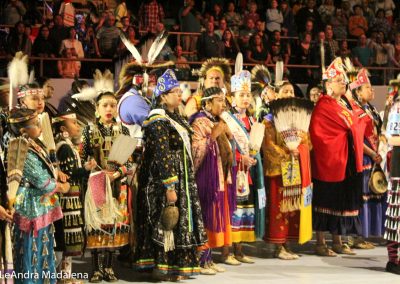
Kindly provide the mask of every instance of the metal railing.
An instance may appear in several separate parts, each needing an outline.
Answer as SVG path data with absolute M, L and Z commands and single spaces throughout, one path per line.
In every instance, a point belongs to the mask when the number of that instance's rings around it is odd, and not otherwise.
M 74 61 L 87 62 L 110 63 L 114 63 L 117 61 L 109 58 L 58 58 L 44 57 L 30 56 L 29 59 L 31 63 L 35 63 L 39 60 L 39 76 L 43 76 L 44 65 L 46 61 Z M 370 66 L 366 68 L 370 71 L 381 71 L 383 74 L 383 82 L 387 84 L 388 80 L 393 78 L 388 78 L 389 74 L 393 75 L 400 72 L 400 68 L 394 67 L 378 67 Z M 284 67 L 286 67 L 294 72 L 293 69 L 320 69 L 322 66 L 314 65 L 305 65 L 293 64 L 289 64 Z M 192 70 L 200 67 L 203 62 L 201 61 L 188 61 L 186 62 L 179 62 L 176 64 L 185 64 L 189 65 Z M 246 68 L 247 67 L 253 67 L 259 64 L 253 63 L 245 63 L 242 65 Z M 10 61 L 13 58 L 10 56 L 0 56 L 0 60 L 3 59 Z M 263 64 L 272 70 L 275 68 L 275 64 Z M 233 68 L 234 62 L 229 63 Z M 166 61 L 158 61 L 157 63 L 162 63 Z

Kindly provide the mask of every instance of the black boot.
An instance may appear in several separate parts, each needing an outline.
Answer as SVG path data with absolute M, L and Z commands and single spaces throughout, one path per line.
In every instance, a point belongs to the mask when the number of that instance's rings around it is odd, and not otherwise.
M 116 277 L 112 268 L 113 252 L 111 251 L 107 251 L 106 254 L 104 266 L 104 277 L 103 279 L 108 282 L 114 282 L 118 281 L 118 278 Z
M 386 266 L 386 271 L 392 273 L 400 275 L 400 265 L 396 264 L 392 262 L 388 262 Z
M 100 260 L 101 254 L 99 254 L 97 250 L 93 250 L 91 254 L 92 256 L 92 267 L 93 271 L 89 281 L 91 283 L 98 283 L 102 282 L 103 278 L 103 273 L 100 265 L 101 261 Z

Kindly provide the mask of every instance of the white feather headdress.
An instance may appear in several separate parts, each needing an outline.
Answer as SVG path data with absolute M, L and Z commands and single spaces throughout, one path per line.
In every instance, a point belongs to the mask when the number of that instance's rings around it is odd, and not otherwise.
M 108 69 L 103 73 L 102 74 L 100 70 L 96 69 L 95 72 L 94 77 L 94 83 L 93 87 L 85 87 L 80 90 L 80 93 L 76 94 L 73 95 L 72 98 L 82 101 L 92 101 L 96 99 L 100 94 L 108 92 L 113 93 L 114 93 L 114 85 L 113 74 Z

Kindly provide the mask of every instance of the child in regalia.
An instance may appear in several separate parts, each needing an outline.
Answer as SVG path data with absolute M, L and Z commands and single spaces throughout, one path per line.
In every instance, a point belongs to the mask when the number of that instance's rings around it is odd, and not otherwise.
M 16 196 L 14 206 L 15 211 L 14 216 L 14 220 L 15 224 L 14 229 L 14 268 L 16 273 L 28 273 L 33 278 L 25 279 L 15 279 L 16 283 L 34 283 L 38 282 L 43 283 L 46 273 L 50 273 L 50 283 L 56 283 L 55 272 L 56 272 L 54 248 L 54 228 L 53 223 L 63 217 L 59 203 L 59 199 L 56 193 L 67 193 L 70 187 L 69 183 L 59 183 L 56 179 L 55 171 L 45 149 L 37 138 L 41 135 L 41 130 L 37 113 L 33 110 L 25 109 L 18 109 L 11 112 L 9 119 L 10 131 L 15 138 L 24 135 L 28 138 L 29 147 L 25 162 L 21 181 Z M 10 155 L 14 155 L 14 151 L 10 151 Z M 34 277 L 39 277 L 38 281 Z
M 55 235 L 57 245 L 56 250 L 57 259 L 61 264 L 61 271 L 67 275 L 70 275 L 72 270 L 72 256 L 79 256 L 82 254 L 84 241 L 83 204 L 83 196 L 84 192 L 82 187 L 84 180 L 88 178 L 89 172 L 95 168 L 97 164 L 93 159 L 82 165 L 77 146 L 72 143 L 72 140 L 76 141 L 80 138 L 81 132 L 75 113 L 63 113 L 53 118 L 53 126 L 56 137 L 56 152 L 60 170 L 70 177 L 68 180 L 71 186 L 68 193 L 61 195 L 60 201 L 63 212 L 63 219 L 55 223 L 56 230 Z

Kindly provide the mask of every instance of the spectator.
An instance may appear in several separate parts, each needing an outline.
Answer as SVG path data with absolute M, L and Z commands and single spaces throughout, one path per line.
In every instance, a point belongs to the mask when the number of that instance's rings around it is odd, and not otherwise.
M 248 5 L 249 9 L 250 10 L 246 12 L 248 13 L 245 13 L 243 21 L 245 23 L 247 23 L 248 19 L 251 19 L 253 22 L 254 23 L 260 18 L 259 14 L 257 12 L 257 3 L 254 1 L 250 1 Z
M 212 13 L 211 14 L 213 17 L 215 22 L 215 26 L 219 27 L 219 23 L 220 21 L 223 17 L 223 12 L 221 6 L 222 5 L 215 3 L 217 4 L 214 4 Z
M 373 51 L 367 44 L 367 39 L 366 35 L 361 35 L 358 40 L 358 44 L 357 46 L 353 48 L 352 52 L 353 62 L 355 66 L 360 67 L 366 67 L 370 66 L 373 58 Z
M 380 9 L 383 9 L 385 12 L 385 16 L 387 19 L 390 25 L 392 25 L 393 21 L 393 12 L 396 8 L 396 6 L 393 1 L 394 0 L 378 0 L 376 4 L 376 11 Z
M 396 33 L 393 47 L 393 54 L 391 54 L 392 57 L 395 63 L 394 64 L 395 67 L 400 68 L 400 33 Z
M 185 7 L 181 8 L 179 12 L 179 18 L 181 30 L 183 32 L 197 33 L 201 31 L 201 27 L 200 22 L 196 17 L 196 13 L 194 9 L 195 4 L 195 0 L 188 0 Z M 194 52 L 196 49 L 197 41 L 198 37 L 191 35 L 184 35 L 183 38 L 183 50 L 185 51 Z
M 256 34 L 251 38 L 250 43 L 250 47 L 247 51 L 247 61 L 251 63 L 259 64 L 263 64 L 266 65 L 269 61 L 270 60 L 268 51 L 264 46 L 262 40 L 262 38 L 257 34 Z
M 319 29 L 317 30 L 321 29 L 322 25 L 321 19 L 319 14 L 316 8 L 315 7 L 316 3 L 315 0 L 307 0 L 306 5 L 306 7 L 301 8 L 298 12 L 296 16 L 296 21 L 298 29 L 299 27 L 299 32 L 304 32 L 305 26 L 306 26 L 306 22 L 311 19 L 312 20 L 314 24 L 314 28 Z
M 346 16 L 343 12 L 343 10 L 338 8 L 335 12 L 334 16 L 331 19 L 330 24 L 331 24 L 334 31 L 334 36 L 335 34 L 336 39 L 343 39 L 347 38 L 347 36 L 348 20 Z
M 26 1 L 26 12 L 24 16 L 23 17 L 24 22 L 27 22 L 31 24 L 32 25 L 37 25 L 42 23 L 43 21 L 43 15 L 39 12 L 38 7 L 37 8 L 38 2 L 36 1 Z
M 330 23 L 331 19 L 334 14 L 335 10 L 335 7 L 333 3 L 333 0 L 325 0 L 324 3 L 318 9 L 319 15 L 320 13 L 322 23 L 326 24 Z
M 5 30 L 1 30 L 0 28 L 0 56 L 6 56 L 8 52 L 7 47 L 7 40 L 8 34 Z M 7 58 L 3 58 L 1 59 L 0 60 L 0 77 L 7 77 L 7 68 L 8 62 Z
M 114 15 L 116 19 L 116 26 L 119 28 L 123 29 L 124 25 L 123 21 L 125 17 L 126 18 L 127 18 L 129 23 L 129 19 L 128 10 L 126 6 L 126 0 L 118 0 L 117 2 L 118 4 L 114 11 Z M 122 31 L 126 32 L 127 28 L 125 25 L 125 30 Z
M 282 1 L 281 4 L 281 11 L 283 15 L 282 32 L 283 35 L 286 36 L 293 37 L 297 35 L 297 29 L 293 12 L 289 5 L 287 1 Z
M 74 78 L 75 76 L 79 77 L 79 74 L 80 68 L 77 61 L 73 60 L 59 60 L 57 65 L 58 69 L 58 73 L 61 78 Z M 62 58 L 74 59 L 73 54 L 71 48 L 64 48 L 62 54 Z
M 356 5 L 353 7 L 354 13 L 354 15 L 350 17 L 348 25 L 349 27 L 349 34 L 354 38 L 359 38 L 360 35 L 365 34 L 368 30 L 368 24 L 365 18 L 362 14 L 362 10 L 360 5 Z
M 25 34 L 29 39 L 32 45 L 35 40 L 35 36 L 32 33 L 32 29 L 31 25 L 27 24 L 25 24 Z
M 339 47 L 338 43 L 333 37 L 333 29 L 331 25 L 326 25 L 325 30 L 325 35 L 326 41 L 328 45 L 330 54 L 332 59 L 338 56 L 339 54 Z
M 215 35 L 214 30 L 214 23 L 210 21 L 207 25 L 206 31 L 202 33 L 197 43 L 197 45 L 198 59 L 202 61 L 211 57 L 222 57 L 223 55 L 223 47 L 221 42 L 217 35 Z
M 20 21 L 16 23 L 8 39 L 8 53 L 13 56 L 14 56 L 16 52 L 21 51 L 25 54 L 29 55 L 30 57 L 31 53 L 32 43 L 28 37 L 25 33 L 25 27 L 24 23 Z
M 316 35 L 316 32 L 314 28 L 314 22 L 311 20 L 307 20 L 305 25 L 304 32 L 301 32 L 300 34 L 300 38 L 304 38 L 304 34 L 306 33 L 310 33 L 313 37 Z
M 227 11 L 224 15 L 225 18 L 227 22 L 228 27 L 232 29 L 235 34 L 238 34 L 239 30 L 239 26 L 240 27 L 242 23 L 242 19 L 240 14 L 235 12 L 235 6 L 234 2 L 229 2 L 227 7 Z
M 164 11 L 161 5 L 162 4 L 159 4 L 157 0 L 146 0 L 140 5 L 138 16 L 139 14 L 139 30 L 142 30 L 147 31 L 153 34 L 157 33 L 156 32 L 156 24 L 157 24 L 163 21 L 164 17 Z
M 73 5 L 71 0 L 64 0 L 64 1 L 61 5 L 59 12 L 63 20 L 63 25 L 66 27 L 74 27 L 75 25 L 75 9 Z
M 304 65 L 311 65 L 311 52 L 313 49 L 312 42 L 311 44 L 312 38 L 312 34 L 310 33 L 305 33 L 299 45 L 296 47 L 295 52 L 295 64 Z M 293 76 L 296 81 L 296 82 L 303 83 L 307 83 L 310 81 L 312 74 L 312 70 L 308 68 L 306 71 L 307 77 L 306 75 L 305 77 L 303 72 L 294 72 Z
M 227 23 L 225 19 L 226 18 L 221 18 L 219 22 L 219 29 L 215 31 L 215 34 L 222 40 L 223 33 L 224 33 L 227 28 Z
M 239 32 L 239 38 L 241 49 L 242 50 L 243 50 L 247 49 L 249 45 L 249 41 L 251 37 L 255 34 L 255 25 L 254 21 L 250 18 L 246 20 L 246 26 L 242 28 Z
M 62 54 L 62 51 L 67 48 L 74 49 L 76 53 L 72 55 L 78 58 L 84 58 L 84 52 L 82 44 L 79 40 L 76 39 L 76 32 L 74 28 L 72 27 L 71 26 L 68 30 L 69 37 L 66 39 L 62 41 L 61 46 L 59 53 L 60 54 Z
M 378 9 L 376 13 L 375 19 L 371 22 L 369 26 L 372 31 L 381 32 L 385 35 L 385 39 L 388 36 L 391 28 L 391 26 L 386 17 L 385 16 L 385 11 L 382 9 Z
M 26 9 L 22 1 L 16 0 L 10 0 L 10 1 L 5 8 L 3 12 L 4 14 L 3 13 L 4 24 L 9 25 L 14 25 L 21 21 L 26 12 Z
M 348 57 L 350 58 L 351 56 L 351 51 L 348 46 L 348 43 L 346 39 L 340 41 L 339 46 L 340 50 L 339 54 L 340 56 L 343 60 Z
M 93 27 L 88 27 L 86 34 L 85 39 L 83 42 L 84 51 L 85 55 L 85 58 L 94 58 L 97 56 L 95 47 L 96 35 L 94 30 Z
M 32 55 L 34 56 L 46 58 L 55 58 L 55 48 L 53 43 L 49 37 L 49 29 L 47 25 L 42 25 L 39 30 L 39 33 L 33 45 L 32 50 Z M 43 76 L 49 77 L 53 77 L 56 75 L 54 71 L 56 66 L 55 61 L 45 61 L 46 64 L 43 64 Z M 40 74 L 40 61 L 35 62 L 35 73 Z
M 175 48 L 175 56 L 176 58 L 175 63 L 175 67 L 178 69 L 190 69 L 190 65 L 186 62 L 188 62 L 186 58 L 181 54 L 183 54 L 183 50 L 181 46 L 179 45 L 178 44 Z
M 281 39 L 281 35 L 279 31 L 275 31 L 272 38 L 271 42 L 272 42 L 269 48 L 270 53 L 270 57 L 271 59 L 269 63 L 271 63 L 275 64 L 278 60 L 282 60 L 284 62 L 285 68 L 286 73 L 287 69 L 286 65 L 288 64 L 290 57 L 291 52 L 290 47 L 290 45 L 286 41 Z
M 78 21 L 76 28 L 76 33 L 79 41 L 82 43 L 83 47 L 85 46 L 85 41 L 87 32 L 87 28 L 85 20 L 83 18 L 79 20 Z M 85 51 L 85 48 L 84 49 Z
M 267 47 L 269 43 L 268 42 L 268 38 L 269 38 L 265 32 L 265 22 L 259 20 L 256 22 L 255 29 L 255 34 L 258 34 L 261 38 L 264 46 Z
M 234 38 L 234 36 L 229 29 L 226 29 L 223 34 L 222 39 L 224 45 L 224 49 L 225 57 L 231 60 L 232 61 L 234 61 L 236 57 L 239 50 L 237 43 Z
M 378 32 L 375 41 L 373 40 L 370 41 L 370 47 L 373 49 L 374 53 L 373 66 L 378 67 L 387 67 L 389 62 L 389 54 L 391 50 L 393 47 L 392 45 L 385 42 L 385 38 L 383 32 Z M 383 78 L 383 73 L 381 70 L 377 70 L 370 73 L 374 74 L 377 78 Z M 386 83 L 381 80 L 379 83 L 381 84 Z
M 371 1 L 369 0 L 362 0 L 360 5 L 361 5 L 363 11 L 363 15 L 366 19 L 369 24 L 371 24 L 375 17 L 375 9 L 372 9 L 371 6 Z
M 282 13 L 278 8 L 278 1 L 276 0 L 272 0 L 271 3 L 270 7 L 266 11 L 266 28 L 268 33 L 271 34 L 275 31 L 277 31 L 281 32 L 281 25 L 283 22 L 283 17 Z
M 119 22 L 119 26 L 118 26 L 125 35 L 129 34 L 128 33 L 128 30 L 130 26 L 131 28 L 130 18 L 128 17 L 122 17 Z
M 102 26 L 98 32 L 95 39 L 94 44 L 96 52 L 97 57 L 102 57 L 113 58 L 116 53 L 119 41 L 120 31 L 115 25 L 115 19 L 114 15 L 110 14 L 106 20 L 106 25 Z
M 62 17 L 60 15 L 56 15 L 55 17 L 54 15 L 54 26 L 52 29 L 50 26 L 50 38 L 54 45 L 56 50 L 56 53 L 58 53 L 61 47 L 61 42 L 68 37 L 68 31 L 66 27 L 64 26 Z

